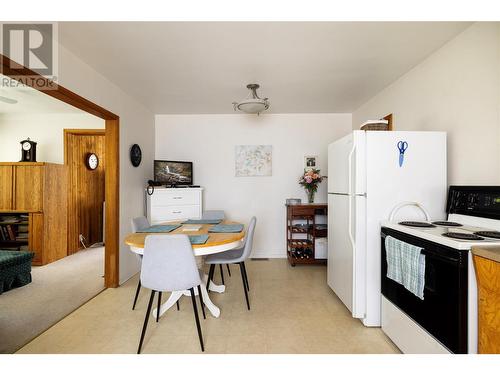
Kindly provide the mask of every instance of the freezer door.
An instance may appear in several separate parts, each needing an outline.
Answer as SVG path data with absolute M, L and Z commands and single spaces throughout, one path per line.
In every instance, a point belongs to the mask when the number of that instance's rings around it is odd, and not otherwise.
M 366 144 L 364 131 L 353 131 L 353 132 L 329 145 L 328 150 L 328 192 L 342 194 L 364 194 L 366 190 L 366 170 L 365 166 Z
M 387 220 L 390 212 L 394 206 L 401 202 L 410 201 L 418 202 L 424 206 L 434 220 L 443 218 L 447 191 L 446 148 L 446 132 L 423 132 L 403 131 L 381 132 L 373 131 L 367 133 L 367 177 L 368 181 L 367 192 L 370 205 L 368 214 L 370 219 L 374 220 L 377 224 L 382 220 Z M 414 207 L 409 207 L 400 211 L 395 219 L 414 220 L 422 220 L 424 217 L 420 211 Z
M 334 194 L 328 194 L 328 256 L 327 283 L 351 312 L 354 318 L 364 318 L 366 305 L 365 252 L 366 245 L 365 240 L 365 222 L 366 198 L 362 196 L 350 196 Z

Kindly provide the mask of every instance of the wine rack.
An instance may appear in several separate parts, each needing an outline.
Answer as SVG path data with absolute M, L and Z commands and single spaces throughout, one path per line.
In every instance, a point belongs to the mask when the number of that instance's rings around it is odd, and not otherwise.
M 327 237 L 327 224 L 316 224 L 316 217 L 319 215 L 327 215 L 327 204 L 299 204 L 297 205 L 286 205 L 287 216 L 286 221 L 286 231 L 287 257 L 289 262 L 293 267 L 297 264 L 322 264 L 326 263 L 326 259 L 315 259 L 315 244 L 316 238 Z

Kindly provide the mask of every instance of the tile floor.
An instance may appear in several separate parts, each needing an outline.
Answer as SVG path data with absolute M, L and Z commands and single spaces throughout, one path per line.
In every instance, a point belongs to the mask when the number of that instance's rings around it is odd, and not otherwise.
M 326 284 L 326 266 L 304 266 L 290 267 L 285 259 L 247 261 L 247 271 L 249 275 L 251 311 L 247 311 L 238 266 L 231 266 L 232 278 L 224 268 L 227 289 L 224 294 L 211 293 L 211 298 L 221 309 L 221 316 L 217 319 L 207 313 L 207 319 L 201 321 L 205 344 L 206 353 L 400 353 L 393 343 L 377 328 L 366 328 L 357 320 L 351 318 L 348 311 Z M 119 288 L 106 290 L 22 348 L 17 353 L 136 353 L 149 294 L 148 290 L 142 289 L 135 312 L 131 307 L 137 281 L 137 275 Z M 181 310 L 172 309 L 163 315 L 158 324 L 151 317 L 143 347 L 143 353 L 201 353 L 190 298 L 183 297 L 180 304 Z M 218 269 L 214 281 L 220 281 Z

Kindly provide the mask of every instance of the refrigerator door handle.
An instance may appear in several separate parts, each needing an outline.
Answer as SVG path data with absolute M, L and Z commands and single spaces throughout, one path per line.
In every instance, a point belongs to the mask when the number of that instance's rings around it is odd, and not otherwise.
M 352 185 L 353 173 L 352 169 L 353 161 L 353 157 L 356 149 L 356 145 L 353 141 L 353 146 L 349 154 L 348 159 L 348 187 L 349 199 L 348 218 L 349 222 L 348 227 L 348 234 L 352 247 L 352 288 L 352 311 L 353 317 L 356 313 L 356 251 L 355 240 L 353 235 L 352 220 L 352 212 L 353 200 L 355 196 L 354 191 L 352 191 Z

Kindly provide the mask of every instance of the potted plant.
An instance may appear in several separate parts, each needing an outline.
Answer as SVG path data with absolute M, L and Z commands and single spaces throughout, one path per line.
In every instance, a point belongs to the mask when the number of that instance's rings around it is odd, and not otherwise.
M 320 183 L 322 182 L 323 178 L 320 174 L 320 170 L 312 168 L 313 169 L 305 170 L 303 175 L 299 178 L 299 184 L 303 186 L 307 193 L 308 199 L 308 203 L 312 204 L 314 201 L 314 197 Z

